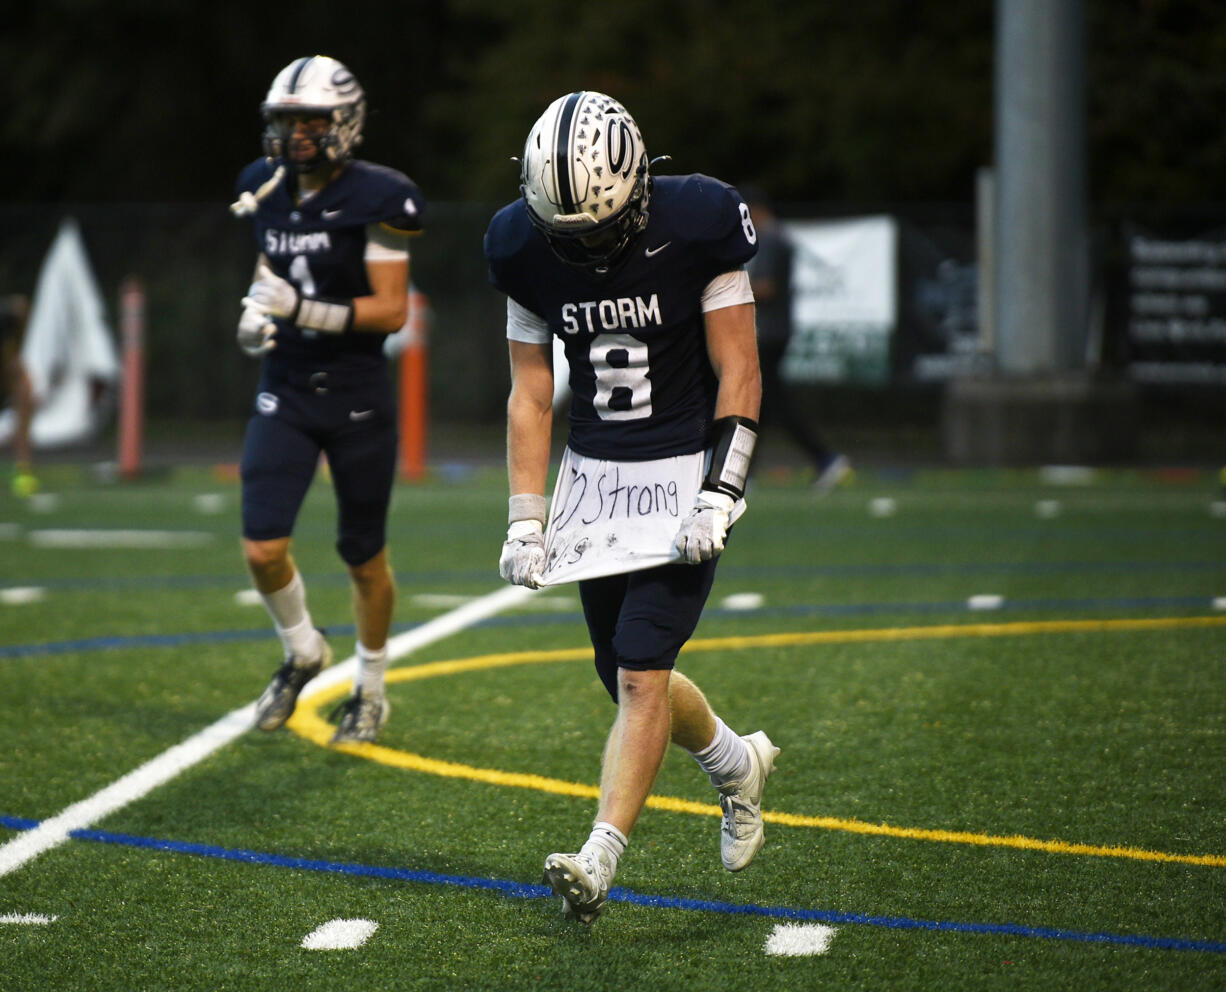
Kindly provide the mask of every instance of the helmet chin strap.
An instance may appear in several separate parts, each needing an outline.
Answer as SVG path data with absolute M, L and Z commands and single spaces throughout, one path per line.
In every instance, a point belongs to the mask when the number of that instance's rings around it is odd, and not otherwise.
M 273 175 L 258 188 L 255 192 L 245 191 L 240 195 L 239 199 L 230 205 L 231 212 L 236 216 L 246 216 L 255 213 L 260 203 L 270 195 L 281 184 L 287 172 L 284 163 L 278 165 Z

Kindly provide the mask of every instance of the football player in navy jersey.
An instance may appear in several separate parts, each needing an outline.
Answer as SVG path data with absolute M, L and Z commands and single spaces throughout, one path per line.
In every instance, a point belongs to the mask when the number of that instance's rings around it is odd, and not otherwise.
M 263 106 L 265 155 L 241 170 L 234 213 L 251 216 L 259 258 L 238 328 L 238 344 L 247 354 L 262 357 L 262 374 L 242 453 L 242 541 L 246 562 L 284 646 L 284 661 L 257 702 L 256 725 L 270 731 L 285 724 L 304 685 L 332 660 L 332 649 L 310 618 L 303 582 L 290 551 L 294 523 L 323 452 L 327 459 L 338 504 L 337 549 L 351 576 L 357 635 L 358 674 L 332 741 L 373 741 L 389 715 L 383 685 L 395 588 L 384 537 L 398 447 L 395 398 L 383 350 L 384 339 L 406 320 L 410 235 L 420 231 L 424 202 L 418 188 L 402 173 L 352 157 L 362 137 L 366 105 L 362 87 L 344 64 L 326 56 L 298 58 L 276 75 Z
M 762 731 L 740 738 L 714 713 L 699 688 L 673 667 L 678 653 L 697 625 L 729 527 L 744 509 L 743 490 L 754 443 L 761 392 L 756 352 L 753 299 L 744 267 L 757 245 L 747 207 L 733 188 L 706 175 L 652 177 L 639 128 L 624 107 L 605 94 L 584 90 L 561 97 L 549 106 L 528 135 L 521 163 L 521 197 L 495 214 L 484 238 L 491 283 L 506 295 L 512 386 L 508 404 L 509 527 L 499 566 L 504 579 L 531 587 L 577 580 L 599 676 L 619 708 L 605 750 L 595 828 L 577 853 L 548 855 L 543 873 L 571 916 L 589 924 L 600 914 L 633 825 L 651 789 L 670 739 L 691 753 L 718 790 L 723 811 L 720 858 L 731 872 L 747 867 L 763 844 L 761 794 L 779 751 Z M 564 343 L 572 394 L 568 441 L 549 513 L 545 502 L 554 391 L 551 351 L 554 336 Z

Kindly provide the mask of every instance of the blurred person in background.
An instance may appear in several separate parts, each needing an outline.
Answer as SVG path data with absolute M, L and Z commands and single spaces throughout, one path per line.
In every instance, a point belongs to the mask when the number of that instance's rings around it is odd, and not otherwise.
M 491 283 L 507 296 L 507 330 L 512 386 L 508 404 L 509 527 L 499 563 L 503 579 L 534 588 L 546 582 L 577 581 L 599 676 L 618 709 L 604 752 L 597 819 L 580 851 L 548 855 L 543 878 L 561 898 L 566 916 L 591 924 L 603 910 L 615 872 L 671 740 L 691 753 L 717 790 L 722 808 L 721 861 L 730 872 L 746 868 L 763 845 L 761 794 L 779 751 L 762 731 L 740 737 L 714 713 L 700 689 L 673 665 L 698 623 L 729 528 L 744 509 L 743 488 L 754 446 L 760 391 L 754 336 L 754 305 L 744 263 L 754 254 L 756 239 L 747 208 L 734 188 L 704 175 L 652 178 L 639 127 L 623 106 L 605 94 L 582 90 L 554 100 L 530 131 L 522 156 L 521 197 L 495 214 L 485 235 Z M 570 430 L 545 534 L 547 481 L 555 388 L 552 338 L 563 339 L 571 389 Z M 596 498 L 609 517 L 582 501 Z
M 763 189 L 753 184 L 740 186 L 759 237 L 758 253 L 747 264 L 757 309 L 757 339 L 763 391 L 761 420 L 765 429 L 780 425 L 807 456 L 816 474 L 814 489 L 820 494 L 825 494 L 850 478 L 852 471 L 848 458 L 832 449 L 812 430 L 798 412 L 788 384 L 782 374 L 784 359 L 793 332 L 792 311 L 792 273 L 794 245 L 776 215 L 771 201 Z
M 257 703 L 256 726 L 273 731 L 289 719 L 303 686 L 332 661 L 332 650 L 308 611 L 305 587 L 290 550 L 294 524 L 323 453 L 338 503 L 338 550 L 351 578 L 358 670 L 350 697 L 338 709 L 334 743 L 374 740 L 389 715 L 383 684 L 395 590 L 386 542 L 386 527 L 398 446 L 396 399 L 383 348 L 385 339 L 405 324 L 410 263 L 409 236 L 420 231 L 424 201 L 416 185 L 400 172 L 352 157 L 362 137 L 367 103 L 358 80 L 343 64 L 324 55 L 296 59 L 276 75 L 263 105 L 265 154 L 241 170 L 234 213 L 251 216 L 258 258 L 238 328 L 238 342 L 244 353 L 262 359 L 262 372 L 242 454 L 242 544 L 247 565 L 281 640 L 285 658 Z
M 30 433 L 35 404 L 32 385 L 21 356 L 22 344 L 29 311 L 29 300 L 23 295 L 16 294 L 0 299 L 0 377 L 14 415 L 12 439 L 13 457 L 13 471 L 10 486 L 14 495 L 24 499 L 36 492 L 39 484 L 33 472 Z

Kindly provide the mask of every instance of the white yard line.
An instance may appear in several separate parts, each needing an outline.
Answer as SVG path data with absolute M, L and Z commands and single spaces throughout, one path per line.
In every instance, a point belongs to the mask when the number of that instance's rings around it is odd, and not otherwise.
M 104 549 L 131 548 L 138 549 L 165 549 L 198 547 L 213 542 L 215 535 L 208 532 L 118 529 L 103 530 L 73 529 L 46 529 L 30 531 L 27 535 L 28 542 L 39 548 Z
M 0 847 L 0 876 L 10 873 L 46 851 L 66 841 L 72 831 L 87 828 L 110 814 L 135 801 L 210 755 L 251 728 L 254 724 L 255 702 L 231 712 L 212 725 L 130 772 L 92 796 L 75 803 Z M 535 591 L 520 586 L 505 586 L 388 640 L 389 659 L 397 659 L 536 596 Z M 306 686 L 299 698 L 306 699 L 353 677 L 357 663 L 355 655 L 326 669 Z

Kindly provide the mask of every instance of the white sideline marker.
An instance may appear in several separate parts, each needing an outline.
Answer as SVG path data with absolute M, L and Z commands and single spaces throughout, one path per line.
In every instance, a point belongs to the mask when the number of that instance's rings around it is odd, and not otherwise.
M 0 924 L 48 925 L 58 919 L 56 915 L 30 914 L 4 914 L 0 916 Z
M 892 517 L 896 514 L 897 508 L 896 500 L 890 497 L 878 497 L 871 500 L 868 505 L 868 509 L 871 516 L 875 518 L 882 519 Z
M 82 549 L 103 549 L 122 548 L 145 549 L 167 549 L 203 546 L 214 541 L 214 535 L 206 532 L 124 529 L 104 530 L 75 529 L 48 529 L 31 531 L 27 536 L 28 542 L 36 547 Z
M 194 509 L 202 515 L 216 515 L 224 512 L 226 505 L 225 495 L 215 493 L 203 493 L 193 497 L 192 502 Z
M 353 949 L 361 946 L 372 936 L 379 926 L 377 922 L 366 919 L 334 919 L 319 926 L 302 940 L 301 947 L 310 950 L 336 950 Z
M 65 842 L 72 831 L 84 829 L 148 793 L 199 762 L 253 727 L 255 715 L 254 701 L 226 715 L 210 726 L 135 769 L 88 798 L 75 803 L 0 847 L 0 877 L 19 868 L 42 853 Z M 531 598 L 537 591 L 519 586 L 506 586 L 391 639 L 388 643 L 389 659 L 397 659 Z M 356 654 L 326 669 L 305 687 L 299 698 L 306 699 L 353 677 L 357 666 Z
M 754 592 L 733 593 L 725 597 L 721 604 L 723 608 L 735 611 L 750 611 L 758 609 L 764 605 L 765 599 L 762 594 Z
M 977 594 L 969 597 L 967 601 L 967 608 L 973 611 L 988 611 L 1001 609 L 1004 603 L 1004 596 L 997 594 Z
M 832 940 L 837 932 L 836 928 L 820 924 L 777 924 L 768 937 L 765 946 L 765 954 L 773 956 L 812 956 L 824 954 L 829 950 Z
M 59 509 L 61 500 L 57 494 L 48 492 L 36 493 L 29 497 L 28 502 L 30 508 L 33 512 L 42 513 L 49 513 L 54 512 Z
M 1060 500 L 1050 499 L 1036 501 L 1035 508 L 1035 515 L 1040 519 L 1053 519 L 1059 516 L 1062 510 Z
M 45 598 L 46 590 L 42 587 L 9 587 L 0 590 L 0 603 L 7 605 L 25 605 L 41 601 Z

